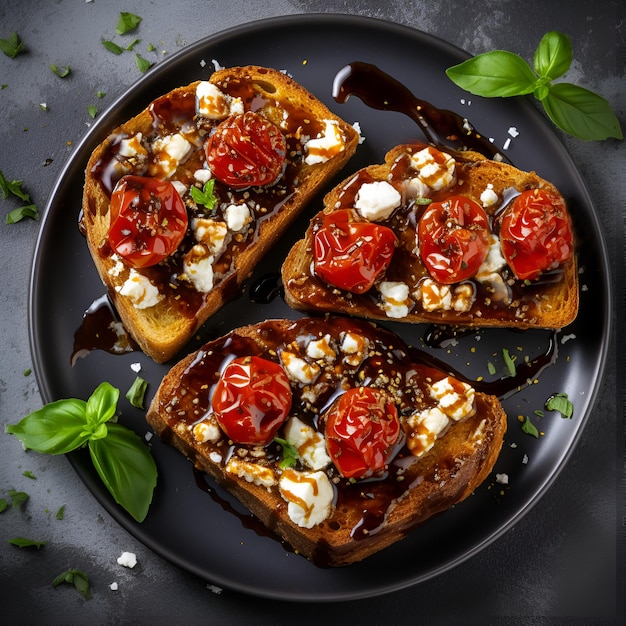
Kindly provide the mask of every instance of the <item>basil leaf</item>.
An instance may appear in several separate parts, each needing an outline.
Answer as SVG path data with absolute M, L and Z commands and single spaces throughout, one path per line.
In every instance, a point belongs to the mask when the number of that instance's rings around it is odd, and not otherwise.
M 571 419 L 573 414 L 574 407 L 572 402 L 568 399 L 568 395 L 565 393 L 558 393 L 549 398 L 545 406 L 547 410 L 560 412 L 563 418 Z
M 478 55 L 446 70 L 447 76 L 458 86 L 475 95 L 490 97 L 507 97 L 532 93 L 536 85 L 537 77 L 527 62 L 518 55 L 504 50 L 497 50 Z
M 573 58 L 571 42 L 568 36 L 562 33 L 556 31 L 552 31 L 545 34 L 538 46 L 535 52 L 533 62 L 535 70 L 540 76 L 544 76 L 553 79 L 560 77 L 570 68 Z
M 3 498 L 0 498 L 0 513 L 4 512 L 7 508 L 8 508 L 9 504 L 7 500 Z
M 8 181 L 0 170 L 0 190 L 2 191 L 4 199 L 8 198 L 9 194 L 10 193 L 14 195 L 24 201 L 29 201 L 31 196 L 22 189 L 23 184 L 23 180 L 16 180 Z
M 144 399 L 148 384 L 143 378 L 137 376 L 131 387 L 126 394 L 126 398 L 128 399 L 132 406 L 142 409 L 144 408 Z
M 135 433 L 119 424 L 112 423 L 108 425 L 108 434 L 106 438 L 89 441 L 89 448 L 92 461 L 101 479 L 117 503 L 127 510 L 134 519 L 141 523 L 145 518 L 151 502 L 157 477 L 157 468 L 149 449 Z
M 34 220 L 38 220 L 38 210 L 36 204 L 30 204 L 14 209 L 7 214 L 6 219 L 6 224 L 13 224 L 18 222 L 26 218 L 29 218 Z
M 55 64 L 51 64 L 50 67 L 53 72 L 58 76 L 61 78 L 65 78 L 69 75 L 71 70 L 69 66 L 66 66 L 62 68 L 57 67 Z
M 124 48 L 113 42 L 114 41 L 106 40 L 102 39 L 101 41 L 105 48 L 111 52 L 117 55 L 121 55 L 124 51 Z
M 21 548 L 28 547 L 34 547 L 38 549 L 45 545 L 47 543 L 44 541 L 38 541 L 22 537 L 14 537 L 16 538 L 9 539 L 7 543 L 17 546 Z
M 107 382 L 102 382 L 94 391 L 86 403 L 86 419 L 88 424 L 96 426 L 104 423 L 108 421 L 114 416 L 119 398 L 119 390 Z
M 25 417 L 18 423 L 14 425 L 6 425 L 5 431 L 16 436 L 24 445 L 26 449 L 32 449 L 38 452 L 52 454 L 63 454 L 71 451 L 81 446 L 88 440 L 91 433 L 86 430 L 86 402 L 76 399 L 63 399 L 49 404 Z
M 19 507 L 27 501 L 28 501 L 30 496 L 24 492 L 11 489 L 7 494 L 11 497 L 12 503 L 12 507 L 17 508 Z
M 144 73 L 152 66 L 152 63 L 142 57 L 137 53 L 135 53 L 135 61 L 136 65 L 141 72 Z
M 206 182 L 201 190 L 197 187 L 192 185 L 190 188 L 190 195 L 196 204 L 202 205 L 210 211 L 214 210 L 217 204 L 217 198 L 214 189 L 215 179 L 212 178 Z
M 602 140 L 611 137 L 623 140 L 623 135 L 617 118 L 604 98 L 584 88 L 568 83 L 558 83 L 551 86 L 548 94 L 542 101 L 545 111 L 554 123 L 566 132 L 584 140 Z
M 130 32 L 136 29 L 139 25 L 142 20 L 142 18 L 137 15 L 127 12 L 120 12 L 118 23 L 116 29 L 116 33 L 120 35 Z
M 15 58 L 22 48 L 22 43 L 19 37 L 16 32 L 12 32 L 8 39 L 0 39 L 0 49 L 4 54 L 10 58 Z
M 538 438 L 539 434 L 538 430 L 532 423 L 527 416 L 522 424 L 522 431 L 525 433 Z
M 89 105 L 88 104 L 87 109 L 89 116 L 93 119 L 95 119 L 96 115 L 97 115 L 98 111 L 97 107 L 94 105 Z
M 88 576 L 83 572 L 77 569 L 70 569 L 58 575 L 53 581 L 53 586 L 56 587 L 61 584 L 65 583 L 69 584 L 73 584 L 76 589 L 87 599 L 90 597 L 90 586 Z

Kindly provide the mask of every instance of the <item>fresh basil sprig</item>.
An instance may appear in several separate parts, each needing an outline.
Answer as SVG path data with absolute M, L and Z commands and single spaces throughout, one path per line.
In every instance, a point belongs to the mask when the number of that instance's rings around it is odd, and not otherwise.
M 543 36 L 534 54 L 533 67 L 517 54 L 502 50 L 483 53 L 447 69 L 446 74 L 456 85 L 475 95 L 486 97 L 507 97 L 532 94 L 541 102 L 545 111 L 554 124 L 567 133 L 584 140 L 603 140 L 611 137 L 623 140 L 623 134 L 618 120 L 605 99 L 599 95 L 582 87 L 566 82 L 552 83 L 569 71 L 573 57 L 571 42 L 568 36 L 557 31 L 550 31 Z
M 149 449 L 134 432 L 112 420 L 115 416 L 120 391 L 105 381 L 99 385 L 87 401 L 72 398 L 55 401 L 30 414 L 14 425 L 6 425 L 6 432 L 14 435 L 24 444 L 25 448 L 48 454 L 64 454 L 87 445 L 94 465 L 101 479 L 115 500 L 139 522 L 145 519 L 151 502 L 157 477 L 156 465 Z

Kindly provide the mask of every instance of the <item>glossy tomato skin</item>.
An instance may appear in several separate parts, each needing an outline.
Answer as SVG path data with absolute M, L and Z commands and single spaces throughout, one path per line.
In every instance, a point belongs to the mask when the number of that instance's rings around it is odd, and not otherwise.
M 225 368 L 216 386 L 212 399 L 212 407 L 220 426 L 229 438 L 237 443 L 263 446 L 269 444 L 289 413 L 292 402 L 292 392 L 286 373 L 278 363 L 256 356 L 248 356 L 233 359 Z
M 504 213 L 501 224 L 500 237 L 503 256 L 518 279 L 523 280 L 531 280 L 536 278 L 544 271 L 554 269 L 571 257 L 573 253 L 573 234 L 570 219 L 562 200 L 543 190 L 535 189 L 524 192 L 515 198 Z
M 286 141 L 279 128 L 259 114 L 251 111 L 238 115 L 231 116 L 219 124 L 208 140 L 206 147 L 207 164 L 214 176 L 223 183 L 235 189 L 240 189 L 252 186 L 264 186 L 275 182 L 282 173 L 286 152 Z
M 109 243 L 113 252 L 119 254 L 129 266 L 137 268 L 155 265 L 175 252 L 184 238 L 188 223 L 187 209 L 175 188 L 170 182 L 152 178 L 128 175 L 121 178 L 116 185 L 111 195 L 110 210 Z
M 389 266 L 398 240 L 393 230 L 380 224 L 355 219 L 356 213 L 350 209 L 342 209 L 326 215 L 322 227 L 314 234 L 314 264 L 315 272 L 321 279 L 330 284 L 353 293 L 361 294 L 370 289 L 376 280 Z
M 479 204 L 467 197 L 456 195 L 439 202 L 433 202 L 427 207 L 418 224 L 418 243 L 421 257 L 430 275 L 441 284 L 452 284 L 472 277 L 486 258 L 489 249 L 490 231 L 489 221 L 484 210 Z
M 326 446 L 333 463 L 342 476 L 349 478 L 364 478 L 384 469 L 388 462 L 400 435 L 400 423 L 395 405 L 389 400 L 389 396 L 383 390 L 370 387 L 360 387 L 348 390 L 338 398 L 328 411 L 325 418 L 325 430 Z

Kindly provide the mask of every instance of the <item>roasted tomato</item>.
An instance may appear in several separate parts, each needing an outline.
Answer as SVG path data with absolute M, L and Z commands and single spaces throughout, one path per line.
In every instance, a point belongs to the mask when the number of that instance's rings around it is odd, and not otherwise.
M 500 234 L 503 256 L 518 279 L 536 279 L 542 271 L 554 269 L 571 257 L 573 250 L 573 237 L 570 219 L 562 200 L 543 190 L 535 189 L 524 192 L 515 198 L 503 215 Z
M 286 418 L 291 408 L 292 398 L 290 383 L 284 370 L 278 363 L 255 356 L 248 356 L 233 359 L 225 368 L 216 386 L 212 399 L 212 408 L 223 431 L 237 444 L 266 445 L 271 442 L 278 429 Z
M 207 164 L 215 177 L 232 188 L 239 189 L 251 186 L 263 186 L 275 182 L 282 172 L 286 151 L 286 141 L 279 128 L 258 113 L 248 111 L 241 115 L 231 116 L 219 124 L 209 139 L 206 146 Z
M 418 227 L 418 241 L 421 257 L 431 277 L 443 284 L 452 284 L 472 277 L 486 258 L 489 246 L 489 234 L 490 230 L 487 215 L 481 206 L 469 198 L 457 195 L 440 202 L 434 202 L 429 205 L 420 219 Z
M 128 265 L 137 268 L 155 265 L 175 252 L 184 238 L 187 229 L 188 219 L 186 207 L 175 188 L 170 182 L 152 178 L 128 175 L 121 178 L 116 185 L 111 195 L 110 210 L 109 243 L 113 251 L 121 256 Z
M 400 434 L 400 424 L 396 407 L 390 400 L 388 394 L 380 389 L 368 387 L 361 387 L 348 390 L 338 398 L 328 411 L 325 418 L 325 434 L 327 450 L 337 470 L 346 478 L 362 478 L 384 469 L 389 460 Z
M 375 281 L 388 267 L 392 258 L 397 240 L 395 233 L 389 227 L 366 221 L 358 221 L 357 214 L 350 209 L 342 209 L 326 215 L 322 227 L 314 234 L 314 269 L 316 274 L 327 283 L 354 293 L 361 294 L 371 288 Z

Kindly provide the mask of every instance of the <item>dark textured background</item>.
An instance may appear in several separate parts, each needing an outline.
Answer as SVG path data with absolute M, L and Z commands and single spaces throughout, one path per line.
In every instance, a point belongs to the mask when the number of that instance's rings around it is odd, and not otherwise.
M 0 198 L 0 346 L 0 498 L 11 488 L 27 491 L 32 496 L 24 508 L 0 513 L 0 622 L 83 622 L 330 623 L 433 622 L 480 623 L 549 622 L 560 616 L 614 620 L 624 615 L 623 488 L 624 435 L 621 390 L 624 375 L 615 367 L 621 336 L 616 332 L 594 412 L 574 453 L 548 492 L 510 532 L 453 571 L 406 591 L 358 602 L 306 605 L 256 599 L 225 590 L 216 594 L 201 580 L 169 564 L 119 527 L 93 498 L 65 459 L 24 454 L 16 440 L 5 434 L 3 427 L 42 405 L 34 376 L 24 374 L 31 366 L 26 313 L 30 264 L 39 226 L 30 220 L 13 226 L 4 225 L 4 214 L 15 205 Z M 408 25 L 440 37 L 474 54 L 497 48 L 510 49 L 529 59 L 543 33 L 554 28 L 572 36 L 575 60 L 567 78 L 605 95 L 624 124 L 625 16 L 624 2 L 528 0 L 376 2 L 319 1 L 305 2 L 234 0 L 228 3 L 185 0 L 170 3 L 129 0 L 122 5 L 112 0 L 39 2 L 0 0 L 0 38 L 17 30 L 28 50 L 13 61 L 0 54 L 0 59 L 0 117 L 0 168 L 8 178 L 23 178 L 33 200 L 43 211 L 56 179 L 91 122 L 85 108 L 91 103 L 103 110 L 141 76 L 131 55 L 114 56 L 103 49 L 100 38 L 112 38 L 120 9 L 143 16 L 138 37 L 157 46 L 151 58 L 164 59 L 194 41 L 224 29 L 266 17 L 312 12 L 356 13 Z M 611 257 L 619 313 L 623 299 L 623 219 L 626 202 L 624 145 L 615 141 L 588 143 L 560 135 L 587 185 L 600 216 Z M 70 587 L 52 588 L 51 579 L 69 567 L 81 568 L 91 576 L 92 598 L 86 601 Z M 49 545 L 37 552 L 13 547 L 6 540 L 17 535 L 46 539 Z M 123 549 L 137 553 L 139 563 L 133 570 L 122 568 L 115 561 Z M 72 78 L 64 81 L 50 73 L 49 63 L 72 66 Z M 54 516 L 62 504 L 67 508 L 62 523 Z M 33 471 L 36 481 L 22 476 L 24 470 Z M 94 103 L 98 89 L 108 94 Z M 117 592 L 108 587 L 117 580 Z

